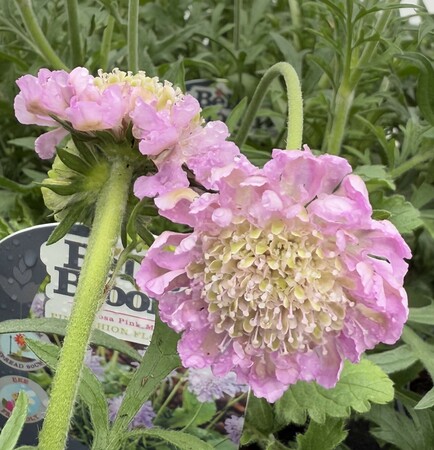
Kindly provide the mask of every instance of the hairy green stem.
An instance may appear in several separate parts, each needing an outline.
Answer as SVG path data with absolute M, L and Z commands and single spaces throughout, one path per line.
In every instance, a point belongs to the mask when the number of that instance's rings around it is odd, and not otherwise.
M 31 0 L 16 0 L 16 3 L 20 11 L 25 27 L 32 39 L 35 46 L 46 59 L 48 63 L 52 65 L 56 69 L 68 70 L 68 68 L 54 51 L 41 29 L 31 5 Z
M 135 74 L 138 70 L 138 28 L 139 6 L 139 0 L 129 0 L 128 19 L 128 65 L 129 69 Z
M 66 4 L 68 23 L 69 40 L 71 49 L 72 62 L 72 66 L 75 67 L 79 66 L 83 64 L 82 56 L 81 37 L 79 25 L 78 11 L 78 7 L 77 0 L 65 0 Z
M 367 43 L 355 67 L 353 67 L 353 35 L 352 31 L 353 27 L 352 20 L 352 1 L 347 0 L 347 12 L 350 17 L 347 17 L 347 32 L 346 47 L 342 79 L 338 89 L 335 95 L 333 106 L 333 112 L 330 116 L 326 134 L 323 143 L 323 151 L 336 155 L 340 154 L 342 144 L 344 139 L 346 126 L 355 95 L 355 91 L 366 66 L 370 61 L 378 45 L 378 40 L 373 40 Z M 385 30 L 389 22 L 391 15 L 391 11 L 380 11 L 375 28 L 379 36 Z
M 297 73 L 289 63 L 281 62 L 274 65 L 265 72 L 257 87 L 245 114 L 242 123 L 235 139 L 235 143 L 240 147 L 244 144 L 252 124 L 266 94 L 267 90 L 271 83 L 277 76 L 282 75 L 286 84 L 288 107 L 287 134 L 287 149 L 301 149 L 303 133 L 303 103 L 300 82 Z
M 108 65 L 109 55 L 111 48 L 111 42 L 114 29 L 115 22 L 115 18 L 113 16 L 109 15 L 106 27 L 103 33 L 103 35 L 100 52 L 100 66 L 102 70 L 107 72 L 109 70 Z
M 66 440 L 75 400 L 83 363 L 95 317 L 99 309 L 102 299 L 106 295 L 105 288 L 108 276 L 113 260 L 113 249 L 117 242 L 125 210 L 132 174 L 132 169 L 126 160 L 115 160 L 112 164 L 110 174 L 97 199 L 96 210 L 86 253 L 75 296 L 74 304 L 67 331 L 53 383 L 50 400 L 40 437 L 38 450 L 63 450 Z

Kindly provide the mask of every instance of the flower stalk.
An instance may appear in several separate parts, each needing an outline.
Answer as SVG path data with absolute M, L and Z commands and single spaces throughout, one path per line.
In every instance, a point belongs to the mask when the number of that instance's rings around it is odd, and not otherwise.
M 138 71 L 138 28 L 139 6 L 139 0 L 129 0 L 128 15 L 128 66 L 130 70 L 134 73 Z
M 24 24 L 35 45 L 38 50 L 55 69 L 60 69 L 67 70 L 67 66 L 63 62 L 56 53 L 51 46 L 40 27 L 34 12 L 32 8 L 30 0 L 15 0 L 23 19 Z
M 266 71 L 259 83 L 248 107 L 242 123 L 234 142 L 240 147 L 245 143 L 249 131 L 270 85 L 273 80 L 279 75 L 283 76 L 286 86 L 287 91 L 288 111 L 286 149 L 301 149 L 303 132 L 303 103 L 300 82 L 297 74 L 294 68 L 288 63 L 281 62 L 274 65 Z
M 64 449 L 75 400 L 83 363 L 95 317 L 106 294 L 105 289 L 107 279 L 113 260 L 113 249 L 117 242 L 125 209 L 132 176 L 132 169 L 126 160 L 119 159 L 112 162 L 110 174 L 97 199 L 96 210 L 87 250 L 78 284 L 73 308 L 52 388 L 51 397 L 43 427 L 40 434 L 39 450 L 60 450 Z
M 82 64 L 82 55 L 81 40 L 79 24 L 78 11 L 78 7 L 77 0 L 66 0 L 66 5 L 68 20 L 68 24 L 69 40 L 71 48 L 72 58 L 72 64 L 74 67 Z

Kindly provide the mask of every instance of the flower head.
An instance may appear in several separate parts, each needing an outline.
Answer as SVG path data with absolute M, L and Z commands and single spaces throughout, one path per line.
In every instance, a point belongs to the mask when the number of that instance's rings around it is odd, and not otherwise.
M 130 424 L 130 428 L 140 428 L 138 427 L 152 428 L 153 424 L 152 422 L 156 415 L 153 409 L 151 401 L 146 401 L 143 405 Z M 108 399 L 109 411 L 109 419 L 112 423 L 115 419 L 119 409 L 122 403 L 124 395 L 119 396 Z
M 136 280 L 146 293 L 159 301 L 161 318 L 177 331 L 184 331 L 178 348 L 184 366 L 198 368 L 211 367 L 216 376 L 235 371 L 239 381 L 248 383 L 256 395 L 275 402 L 289 386 L 299 380 L 316 381 L 328 389 L 336 384 L 345 359 L 356 363 L 363 352 L 381 342 L 392 344 L 398 339 L 407 316 L 407 298 L 402 286 L 410 250 L 391 222 L 373 220 L 366 187 L 344 159 L 330 155 L 314 156 L 306 146 L 305 151 L 288 151 L 274 150 L 272 159 L 260 170 L 240 159 L 230 170 L 222 170 L 216 183 L 219 193 L 202 195 L 191 202 L 185 217 L 194 228 L 191 234 L 164 232 L 148 251 Z
M 208 402 L 222 398 L 225 394 L 232 397 L 241 392 L 246 392 L 248 388 L 245 384 L 238 383 L 235 373 L 230 372 L 223 376 L 219 377 L 214 375 L 210 369 L 207 367 L 202 369 L 190 369 L 188 375 L 188 388 L 190 392 L 194 393 L 199 401 L 204 402 Z
M 228 434 L 230 439 L 233 443 L 237 445 L 239 444 L 244 424 L 244 417 L 239 417 L 231 414 L 231 417 L 227 418 L 224 423 L 225 430 Z
M 86 365 L 94 374 L 99 380 L 103 380 L 104 376 L 105 370 L 102 364 L 104 360 L 101 356 L 94 354 L 91 349 L 89 349 L 86 354 L 84 362 Z

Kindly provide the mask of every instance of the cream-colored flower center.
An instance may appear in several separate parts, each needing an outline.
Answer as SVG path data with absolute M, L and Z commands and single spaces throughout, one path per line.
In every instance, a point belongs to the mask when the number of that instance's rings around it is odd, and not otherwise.
M 267 229 L 259 229 L 244 221 L 235 228 L 223 230 L 218 236 L 208 236 L 203 238 L 204 260 L 199 266 L 191 264 L 188 269 L 189 276 L 197 278 L 202 271 L 203 295 L 208 305 L 208 310 L 217 333 L 227 332 L 231 338 L 244 337 L 255 348 L 265 348 L 285 354 L 311 348 L 323 342 L 324 333 L 339 331 L 343 326 L 346 307 L 353 304 L 345 294 L 343 288 L 346 283 L 339 257 L 329 247 L 328 241 L 316 230 L 290 230 L 281 222 L 275 222 Z
M 137 88 L 136 96 L 139 96 L 146 101 L 147 100 L 157 99 L 157 109 L 164 108 L 168 103 L 173 104 L 184 96 L 182 92 L 178 87 L 173 87 L 172 83 L 165 81 L 162 84 L 157 77 L 148 77 L 145 72 L 141 71 L 135 74 L 129 71 L 127 72 L 115 68 L 112 72 L 106 73 L 99 69 L 98 74 L 99 76 L 94 78 L 94 84 L 102 90 L 111 85 L 116 84 L 122 86 L 126 85 Z

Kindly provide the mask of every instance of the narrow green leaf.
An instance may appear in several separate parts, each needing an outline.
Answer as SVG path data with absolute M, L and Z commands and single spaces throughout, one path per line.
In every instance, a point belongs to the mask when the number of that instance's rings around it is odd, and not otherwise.
M 7 141 L 8 144 L 11 145 L 24 148 L 26 149 L 33 150 L 35 149 L 35 142 L 36 138 L 34 137 L 25 137 L 21 138 L 18 138 Z
M 192 435 L 180 431 L 168 430 L 157 428 L 153 428 L 149 429 L 145 429 L 129 433 L 130 436 L 133 437 L 141 436 L 150 437 L 159 439 L 173 445 L 177 448 L 181 450 L 213 450 L 214 448 L 212 445 Z
M 426 409 L 431 407 L 434 406 L 434 387 L 429 390 L 428 392 L 417 404 L 414 408 L 420 410 L 422 409 Z
M 434 302 L 430 304 L 430 305 L 418 308 L 409 308 L 409 316 L 408 321 L 418 323 L 429 325 L 434 325 Z
M 25 319 L 7 320 L 0 323 L 0 333 L 29 332 L 38 332 L 52 334 L 56 334 L 61 336 L 65 336 L 66 328 L 68 321 L 63 319 L 49 318 L 39 318 L 37 319 Z M 123 354 L 128 356 L 136 361 L 141 361 L 142 359 L 141 355 L 127 343 L 99 330 L 93 329 L 90 342 L 93 344 L 116 350 Z
M 367 358 L 369 360 L 380 367 L 385 373 L 389 374 L 403 370 L 407 369 L 409 367 L 413 364 L 418 361 L 418 357 L 414 353 L 408 345 L 402 345 L 397 348 L 392 350 L 386 351 L 379 353 L 368 355 Z
M 249 98 L 245 97 L 234 107 L 226 120 L 226 124 L 228 128 L 230 133 L 233 134 L 235 129 L 235 128 L 239 122 L 245 111 L 248 103 L 248 99 Z
M 404 414 L 397 411 L 390 407 L 383 407 L 373 406 L 372 410 L 367 414 L 367 418 L 380 426 L 377 428 L 371 428 L 370 432 L 377 438 L 385 442 L 392 444 L 401 450 L 424 450 L 432 449 L 432 445 L 434 441 L 434 413 L 428 410 L 418 411 L 408 408 L 411 418 Z
M 3 188 L 9 191 L 18 193 L 27 194 L 33 190 L 37 189 L 37 186 L 33 184 L 25 185 L 20 184 L 8 179 L 8 178 L 1 176 L 0 177 L 0 188 Z
M 149 397 L 153 393 L 155 389 L 170 372 L 180 366 L 180 362 L 177 350 L 177 344 L 179 337 L 176 333 L 160 320 L 157 314 L 156 318 L 155 327 L 151 342 L 142 360 L 142 362 L 134 374 L 125 392 L 125 396 L 109 436 L 109 444 L 106 450 L 118 450 L 123 434 L 128 430 L 128 425 L 137 413 L 142 405 Z
M 20 391 L 18 398 L 13 409 L 12 413 L 1 432 L 0 437 L 0 450 L 13 450 L 18 440 L 27 417 L 28 403 L 28 398 L 24 391 Z
M 363 413 L 369 411 L 371 402 L 375 403 L 384 404 L 392 400 L 394 396 L 393 382 L 388 377 L 378 366 L 364 358 L 359 364 L 353 364 L 346 362 L 339 381 L 333 389 L 326 389 L 313 382 L 299 382 L 289 388 L 282 398 L 275 403 L 275 413 L 288 422 L 304 423 L 307 413 L 315 422 L 324 423 L 327 416 L 339 418 L 349 417 L 352 408 L 358 412 Z
M 410 346 L 414 354 L 423 364 L 427 370 L 433 380 L 434 378 L 434 346 L 426 342 L 414 331 L 407 325 L 405 325 L 403 331 L 401 338 L 404 342 Z
M 345 420 L 327 417 L 323 424 L 319 424 L 315 421 L 311 421 L 305 434 L 297 436 L 298 450 L 334 450 L 346 437 L 348 433 L 344 430 Z
M 93 426 L 94 435 L 93 442 L 93 448 L 98 449 L 102 449 L 106 447 L 107 443 L 109 426 L 108 415 L 108 405 L 106 401 L 103 386 L 90 369 L 84 364 L 82 371 L 80 383 L 78 389 L 78 394 L 83 402 L 88 406 L 91 419 Z M 60 348 L 53 344 L 35 340 L 27 339 L 28 344 L 31 350 L 53 370 L 56 370 Z

